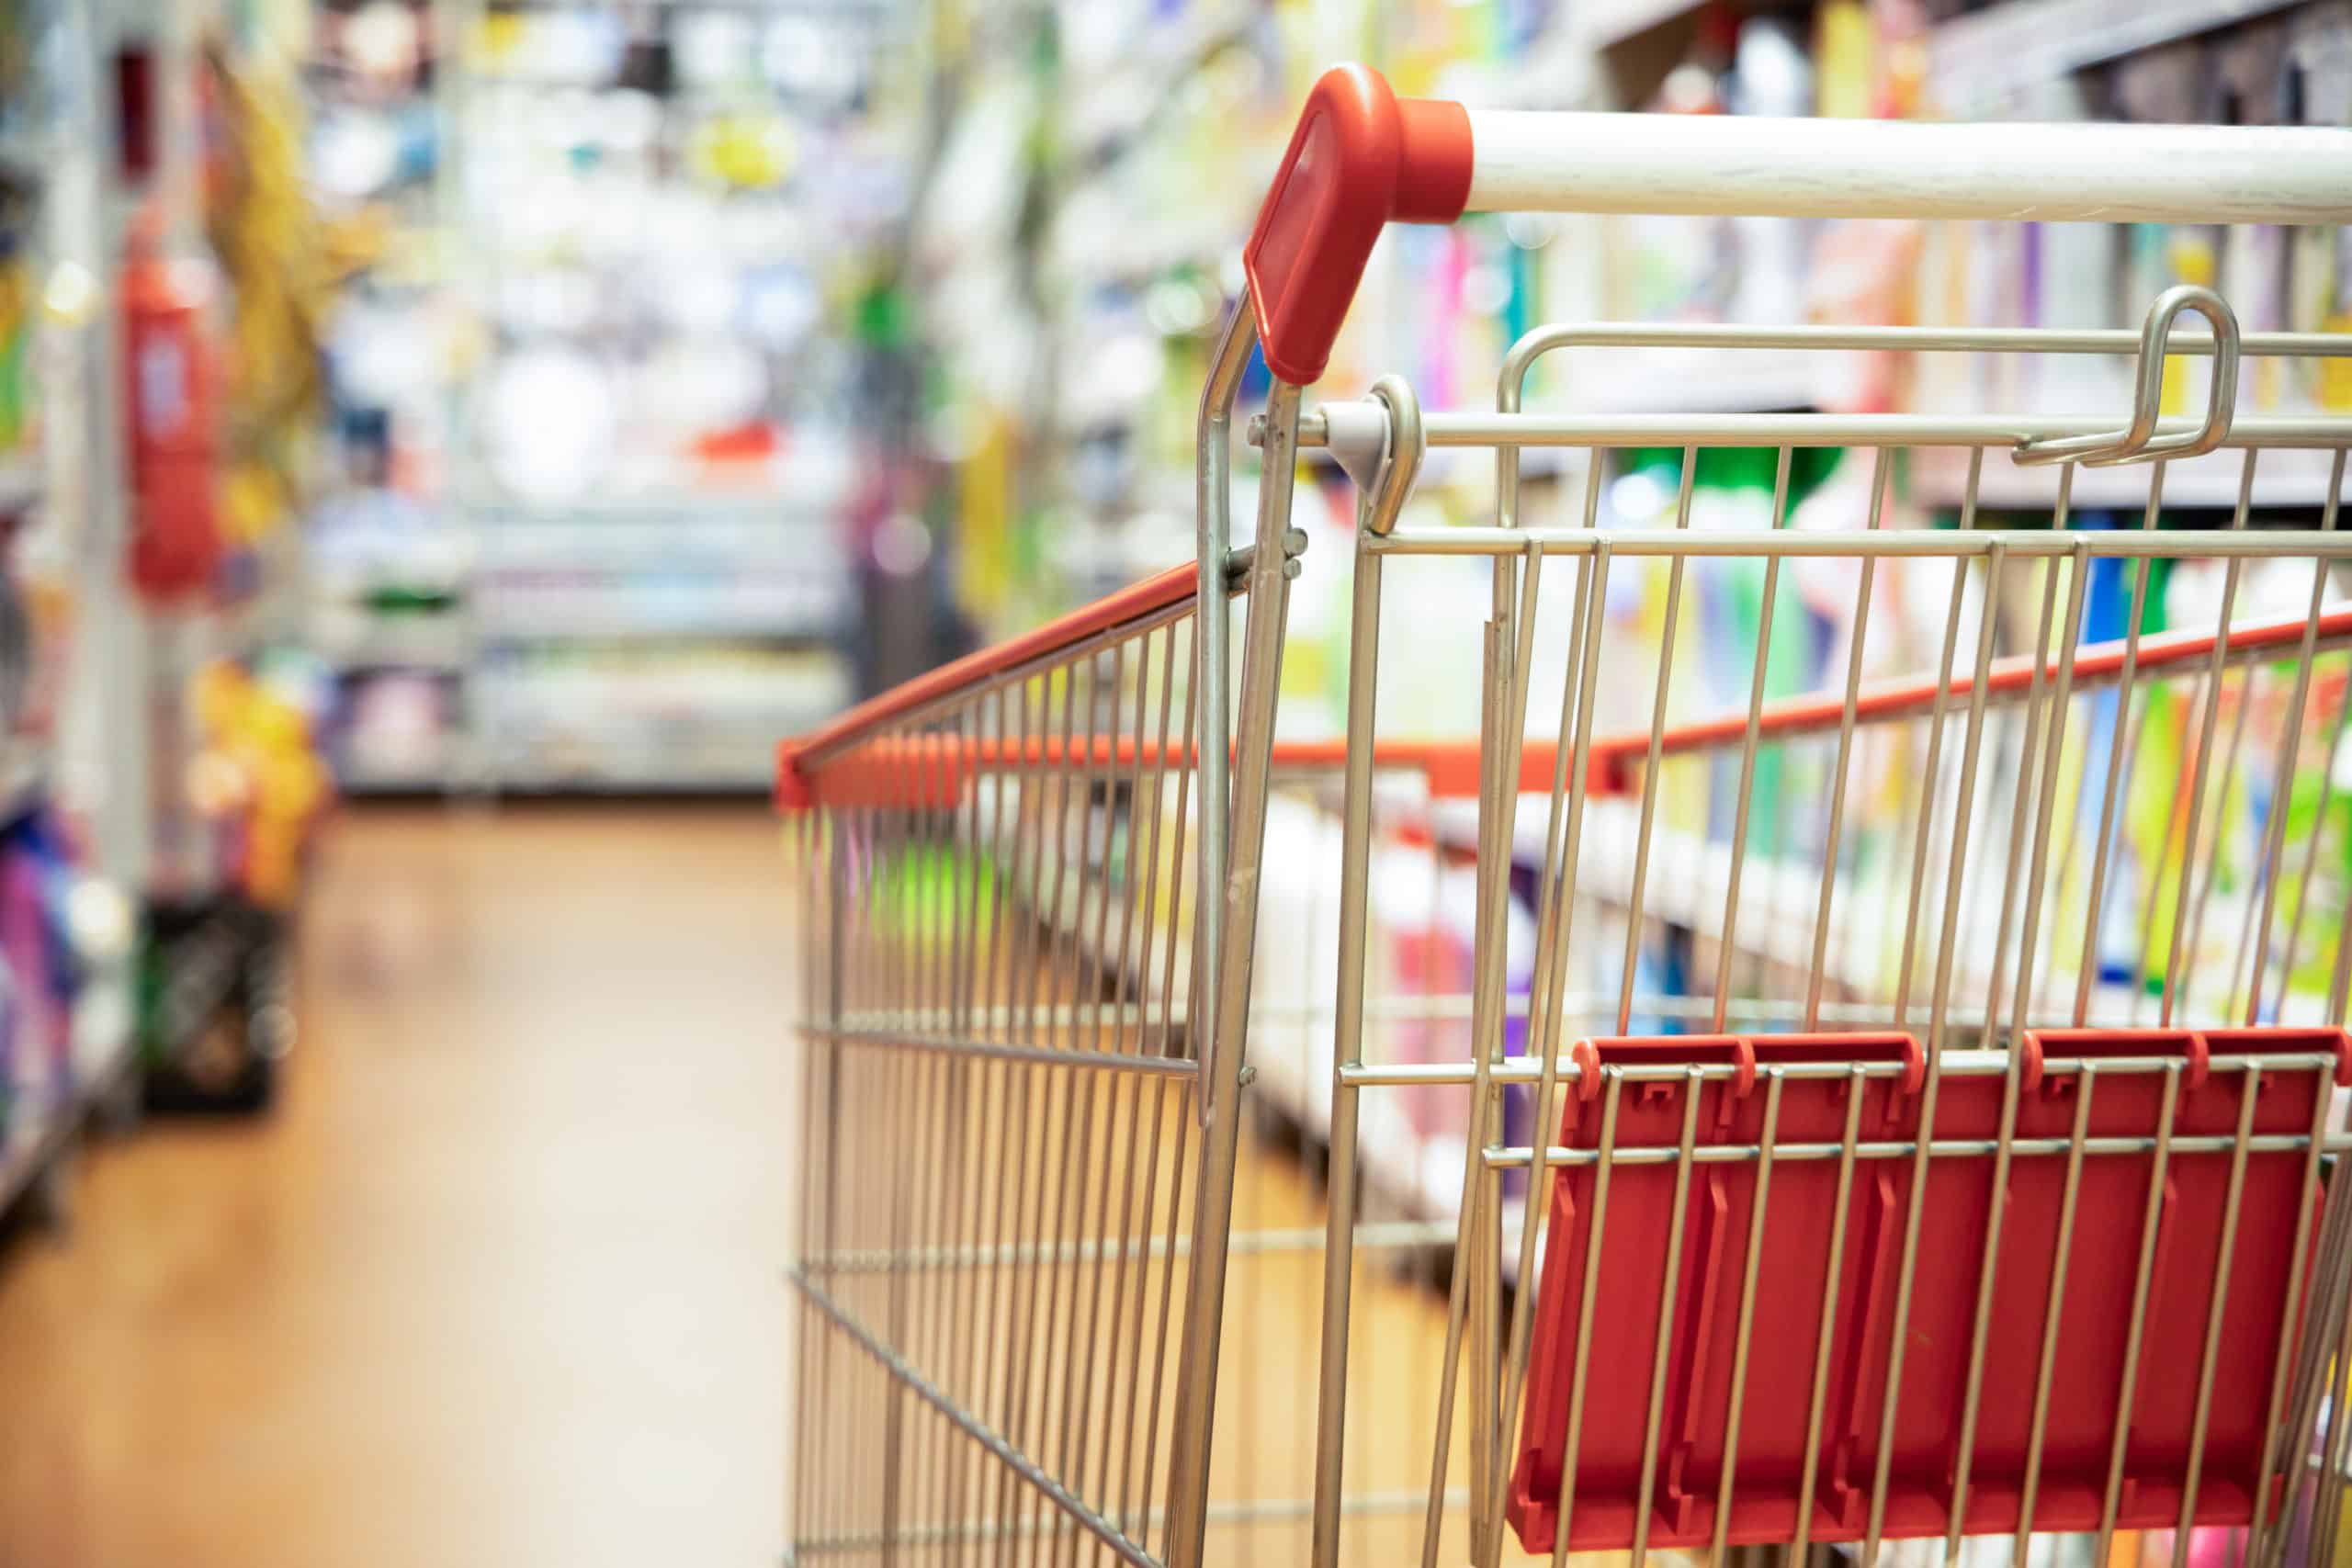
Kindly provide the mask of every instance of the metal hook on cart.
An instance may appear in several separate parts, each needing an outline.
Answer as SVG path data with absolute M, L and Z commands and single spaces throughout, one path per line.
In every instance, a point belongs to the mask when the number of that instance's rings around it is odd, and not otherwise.
M 1419 397 L 1407 378 L 1392 372 L 1376 380 L 1364 399 L 1324 403 L 1300 420 L 1301 446 L 1321 446 L 1359 488 L 1363 499 L 1363 527 L 1370 533 L 1384 536 L 1394 529 L 1424 462 L 1427 447 Z M 1264 417 L 1256 415 L 1248 426 L 1247 438 L 1250 446 L 1263 446 Z
M 2200 456 L 2218 448 L 2229 434 L 2235 400 L 2241 345 L 2239 325 L 2228 303 L 2210 288 L 2182 284 L 2160 296 L 2147 314 L 2139 346 L 2132 423 L 2126 430 L 2110 434 L 2096 434 L 2020 443 L 2012 456 L 2016 464 L 2030 465 L 2072 461 L 2093 467 Z M 2184 310 L 2201 313 L 2212 326 L 2211 348 L 2214 360 L 2205 421 L 2196 431 L 2159 437 L 2155 434 L 2160 416 L 2165 367 L 2176 321 Z M 2206 344 L 2200 342 L 2182 344 L 2182 352 L 2204 352 Z
M 1419 399 L 1408 378 L 1393 372 L 1374 381 L 1370 397 L 1385 406 L 1384 447 L 1372 484 L 1365 490 L 1366 501 L 1363 527 L 1374 536 L 1386 536 L 1394 527 L 1411 492 L 1427 452 Z

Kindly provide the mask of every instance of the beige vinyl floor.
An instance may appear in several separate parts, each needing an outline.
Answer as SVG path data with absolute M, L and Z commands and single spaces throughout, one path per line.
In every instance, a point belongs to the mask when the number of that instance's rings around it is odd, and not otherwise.
M 455 811 L 432 808 L 350 810 L 331 829 L 304 921 L 300 1040 L 277 1111 L 262 1123 L 156 1123 L 92 1147 L 80 1165 L 68 1235 L 21 1234 L 0 1255 L 0 1568 L 365 1568 L 368 1565 L 773 1564 L 782 1538 L 787 1321 L 781 1285 L 791 1162 L 785 1000 L 792 914 L 775 820 L 760 809 Z

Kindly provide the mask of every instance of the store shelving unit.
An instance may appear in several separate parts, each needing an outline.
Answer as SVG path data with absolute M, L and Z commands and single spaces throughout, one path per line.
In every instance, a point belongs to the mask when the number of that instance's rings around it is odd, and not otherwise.
M 2295 0 L 2001 0 L 1939 24 L 1931 35 L 1928 70 L 1947 109 L 1967 112 L 2018 87 L 2293 6 Z M 1573 26 L 1579 43 L 1592 51 L 1613 50 L 1662 28 L 1691 20 L 1704 8 L 1702 0 L 1602 0 L 1577 7 Z
M 0 536 L 11 598 L 31 582 L 69 617 L 61 636 L 41 636 L 6 657 L 34 661 L 17 673 L 49 691 L 33 713 L 10 712 L 0 738 L 0 826 L 14 828 L 47 809 L 71 823 L 83 850 L 77 872 L 92 896 L 123 909 L 119 890 L 134 887 L 147 846 L 144 798 L 129 782 L 144 759 L 137 632 L 121 576 L 127 510 L 119 462 L 123 438 L 118 336 L 102 281 L 113 273 L 119 247 L 107 62 L 118 17 L 96 0 L 23 0 L 0 11 L 5 26 L 22 28 L 35 74 L 17 93 L 0 87 L 0 177 L 29 196 L 27 264 L 38 410 L 32 440 L 0 455 Z M 62 1070 L 37 1081 L 25 1077 L 28 1059 L 46 1053 L 13 1006 L 3 1026 L 15 1035 L 15 1082 L 0 1085 L 0 1214 L 32 1199 L 54 1220 L 65 1216 L 72 1157 L 94 1112 L 127 1109 L 137 1066 L 127 956 L 118 944 L 84 944 L 62 1029 Z
M 2296 6 L 2298 0 L 2005 0 L 1942 24 L 1930 36 L 1928 70 L 1943 108 L 1957 115 L 1984 113 L 2018 92 L 2076 71 Z
M 93 693 L 106 722 L 103 746 L 64 761 L 67 802 L 83 790 L 102 861 L 137 905 L 127 962 L 88 998 L 127 1043 L 140 1104 L 152 1109 L 254 1110 L 267 1097 L 218 1099 L 187 1073 L 191 1043 L 164 1000 L 201 987 L 196 955 L 173 940 L 183 919 L 236 931 L 241 964 L 282 965 L 306 836 L 325 795 L 308 748 L 307 667 L 280 664 L 300 611 L 297 540 L 283 504 L 308 483 L 293 433 L 308 395 L 310 219 L 293 187 L 292 129 L 279 114 L 268 59 L 254 48 L 267 20 L 259 8 L 210 0 L 158 7 L 136 0 L 81 0 L 97 106 L 78 141 L 91 159 L 91 276 L 99 282 L 88 378 L 107 409 L 83 465 L 98 489 L 90 569 L 107 598 L 91 618 Z M 141 510 L 157 446 L 170 449 L 170 492 L 186 499 L 209 487 L 211 508 L 198 522 Z M 167 579 L 138 567 L 150 531 L 184 527 L 189 565 Z M 138 407 L 159 367 L 191 367 L 180 399 Z M 248 1081 L 266 1084 L 281 1048 L 255 1049 L 245 1062 Z M 138 433 L 139 423 L 185 415 L 202 425 L 198 446 L 183 428 Z M 282 1008 L 267 1040 L 288 1038 Z M 126 359 L 150 376 L 126 377 Z M 175 1100 L 172 1082 L 195 1086 Z
M 774 736 L 823 717 L 854 695 L 844 640 L 860 612 L 849 516 L 859 472 L 855 434 L 840 417 L 854 350 L 825 322 L 888 209 L 899 149 L 876 80 L 883 42 L 906 25 L 894 0 L 842 6 L 765 0 L 642 6 L 599 0 L 434 0 L 414 9 L 431 41 L 432 155 L 410 213 L 439 263 L 432 305 L 463 345 L 460 367 L 444 376 L 430 479 L 366 496 L 339 540 L 333 518 L 316 522 L 311 634 L 339 676 L 348 705 L 337 766 L 346 790 L 763 792 Z
M 452 7 L 422 0 L 401 13 L 324 2 L 311 7 L 303 71 L 311 118 L 309 155 L 312 197 L 348 265 L 326 340 L 331 423 L 323 483 L 307 510 L 301 637 L 331 671 L 335 697 L 326 745 L 344 788 L 366 791 L 392 775 L 401 790 L 441 790 L 467 783 L 474 771 L 465 744 L 466 680 L 475 658 L 469 586 L 470 542 L 453 470 L 462 409 L 453 372 L 463 349 L 463 258 L 451 239 L 455 194 L 448 131 L 463 90 L 451 63 L 458 40 Z M 388 715 L 401 767 L 389 774 L 367 756 L 382 746 Z
M 2126 6 L 2112 0 L 2001 0 L 1939 22 L 1924 39 L 1924 94 L 1939 114 L 1971 118 L 2043 118 L 2081 104 L 2097 113 L 2131 118 L 2332 123 L 2352 115 L 2352 11 L 2335 0 L 2160 0 Z M 2236 243 L 2262 237 L 2240 229 L 2219 254 L 2191 236 L 2173 276 L 2135 281 L 2126 291 L 2143 293 L 2171 280 L 2217 282 L 2250 329 L 2341 330 L 2346 286 L 2340 243 L 2315 230 L 2273 250 Z M 2166 468 L 2161 494 L 2164 512 L 2195 514 L 2233 509 L 2242 495 L 2242 454 L 2223 452 Z M 2264 455 L 2248 495 L 2254 508 L 2316 511 L 2327 499 L 2327 455 L 2280 450 Z M 2312 414 L 2341 408 L 2342 390 L 2314 387 L 2273 361 L 2241 378 L 2241 413 Z M 2002 511 L 2047 512 L 2057 504 L 2057 471 L 1987 462 L 1978 503 Z M 2123 468 L 2076 471 L 2068 500 L 2076 510 L 2142 511 L 2149 497 L 2149 475 Z M 1949 462 L 1916 476 L 1920 503 L 1951 512 L 1962 505 L 1965 475 Z M 2132 250 L 2161 232 L 2117 227 L 2104 231 L 2120 276 Z M 2183 408 L 2202 391 L 2192 384 L 2174 396 Z

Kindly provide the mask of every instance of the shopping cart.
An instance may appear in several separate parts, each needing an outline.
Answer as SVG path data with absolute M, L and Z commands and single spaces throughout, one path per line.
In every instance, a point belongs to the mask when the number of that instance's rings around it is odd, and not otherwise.
M 2106 1556 L 2121 1533 L 2183 1563 L 2215 1541 L 2247 1563 L 2335 1558 L 2352 1430 L 2352 1207 L 2338 1188 L 2352 932 L 2352 613 L 2337 511 L 2352 419 L 2238 413 L 2240 366 L 2346 355 L 2343 339 L 2245 332 L 2211 290 L 2172 289 L 2136 332 L 1544 327 L 1510 350 L 1493 411 L 1424 412 L 1403 379 L 1303 411 L 1381 227 L 1489 210 L 2283 224 L 2352 220 L 2352 134 L 2322 130 L 1850 124 L 1487 113 L 1394 98 L 1374 73 L 1347 67 L 1317 85 L 1249 247 L 1249 295 L 1224 327 L 1200 407 L 1198 560 L 881 696 L 783 750 L 778 792 L 807 880 L 793 1561 L 1489 1562 L 1521 1552 L 1849 1549 L 1868 1562 L 1890 1541 Z M 1538 359 L 1634 344 L 1706 353 L 2137 356 L 2129 421 L 2017 415 L 1552 414 L 1521 406 Z M 1275 697 L 1302 534 L 1284 477 L 1321 448 L 1358 486 L 1345 740 L 1278 745 Z M 1382 733 L 1384 598 L 1468 564 L 1491 578 L 1478 627 L 1413 616 L 1404 656 L 1476 637 L 1476 739 Z M 1430 527 L 1408 513 L 1427 452 L 1495 452 L 1493 525 Z M 1271 366 L 1254 538 L 1229 537 L 1235 394 L 1253 346 Z M 1727 448 L 1773 455 L 1770 499 L 1736 524 L 1693 508 L 1702 457 Z M 2226 527 L 2164 527 L 2167 478 L 2205 462 L 2234 465 Z M 1525 450 L 1584 459 L 1580 518 L 1544 519 L 1521 493 Z M 1842 447 L 1868 481 L 1798 516 L 1791 468 L 1812 448 Z M 1677 452 L 1645 515 L 1602 480 L 1612 452 Z M 2093 527 L 2075 500 L 2137 465 L 2136 527 Z M 2009 526 L 1984 501 L 2053 470 L 2052 525 Z M 1913 516 L 1901 499 L 1927 473 L 1955 475 L 1946 526 Z M 2202 413 L 2165 417 L 2166 370 L 2202 366 Z M 1694 604 L 1746 604 L 1726 636 L 1693 654 Z

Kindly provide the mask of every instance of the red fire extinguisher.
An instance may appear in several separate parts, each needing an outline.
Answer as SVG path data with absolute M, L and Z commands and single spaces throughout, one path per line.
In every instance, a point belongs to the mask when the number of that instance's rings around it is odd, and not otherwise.
M 134 585 L 152 601 L 173 601 L 202 591 L 211 583 L 222 552 L 216 496 L 219 453 L 215 410 L 215 367 L 205 320 L 213 288 L 210 269 L 203 261 L 163 257 L 151 229 L 144 224 L 130 238 L 122 278 L 132 500 L 130 570 Z

